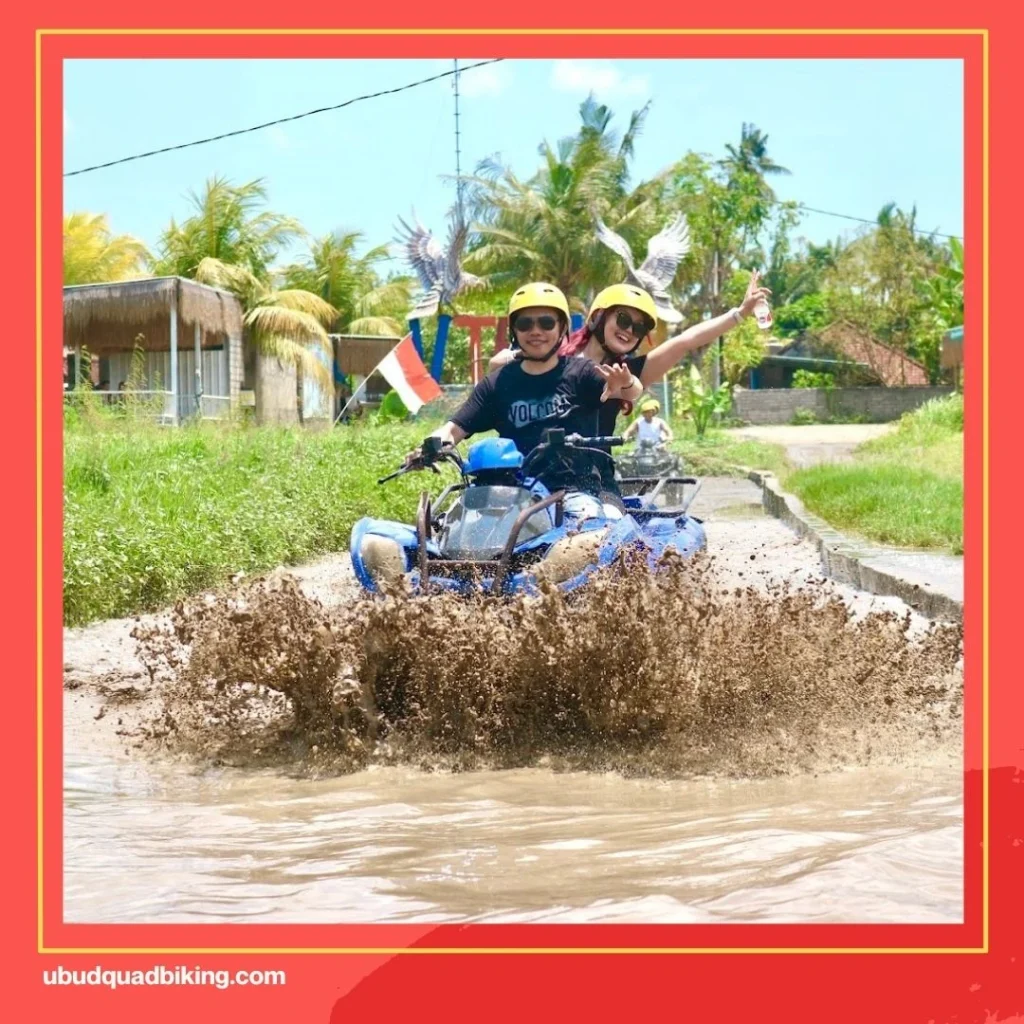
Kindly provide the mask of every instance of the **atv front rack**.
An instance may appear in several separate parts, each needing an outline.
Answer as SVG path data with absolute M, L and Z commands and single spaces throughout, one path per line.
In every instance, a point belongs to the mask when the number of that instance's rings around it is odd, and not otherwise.
M 521 512 L 515 521 L 499 558 L 484 561 L 440 559 L 431 563 L 428 558 L 427 542 L 430 538 L 433 524 L 432 505 L 429 492 L 421 492 L 416 518 L 417 550 L 417 567 L 419 571 L 421 588 L 427 589 L 430 572 L 440 576 L 467 578 L 484 578 L 493 574 L 491 593 L 499 593 L 508 574 L 519 535 L 529 519 L 538 512 L 555 505 L 555 526 L 560 528 L 564 519 L 564 506 L 565 490 L 560 490 L 543 499 L 539 499 Z M 460 485 L 455 485 L 441 494 L 442 499 L 452 490 L 461 489 Z
M 681 514 L 685 513 L 701 489 L 702 483 L 697 478 L 690 476 L 667 476 L 658 478 L 646 477 L 623 477 L 617 482 L 621 485 L 638 485 L 638 489 L 631 492 L 630 497 L 640 497 L 647 498 L 652 506 L 667 485 L 675 484 L 693 485 L 694 489 L 678 509 L 673 509 Z

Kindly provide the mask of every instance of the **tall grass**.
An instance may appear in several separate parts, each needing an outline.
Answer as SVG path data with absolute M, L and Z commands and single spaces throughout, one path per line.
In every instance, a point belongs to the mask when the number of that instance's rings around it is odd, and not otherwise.
M 809 508 L 838 528 L 851 530 L 868 538 L 901 547 L 932 548 L 960 554 L 963 550 L 963 402 L 960 394 L 932 400 L 902 417 L 894 431 L 859 446 L 853 463 L 824 464 L 793 472 L 785 483 Z
M 922 465 L 932 472 L 947 478 L 963 479 L 963 395 L 956 393 L 947 397 L 930 400 L 916 410 L 901 417 L 894 431 L 866 443 L 860 447 L 859 454 L 865 458 L 895 459 L 905 463 Z
M 173 429 L 78 422 L 65 427 L 64 496 L 64 614 L 67 625 L 152 610 L 178 598 L 225 581 L 238 572 L 254 573 L 281 564 L 292 564 L 323 552 L 346 549 L 352 524 L 364 514 L 407 520 L 414 515 L 417 494 L 423 486 L 434 487 L 434 475 L 410 474 L 379 488 L 375 480 L 391 471 L 434 425 L 421 423 L 347 427 L 323 433 L 281 428 L 231 428 L 202 424 Z
M 962 554 L 962 517 L 963 489 L 961 481 L 941 476 L 929 470 L 895 462 L 881 462 L 873 464 L 823 464 L 794 473 L 787 484 L 812 511 L 839 529 L 849 529 L 885 544 L 911 548 L 938 548 Z

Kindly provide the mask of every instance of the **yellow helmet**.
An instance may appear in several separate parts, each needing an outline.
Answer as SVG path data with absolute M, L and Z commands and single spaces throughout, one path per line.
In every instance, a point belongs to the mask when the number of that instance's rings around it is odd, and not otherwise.
M 511 320 L 516 312 L 522 309 L 530 307 L 547 307 L 557 309 L 563 313 L 568 324 L 570 318 L 569 305 L 563 292 L 554 285 L 543 282 L 533 282 L 522 286 L 514 292 L 510 300 L 508 313 Z
M 660 411 L 660 403 L 655 399 L 649 399 L 640 404 L 639 410 L 642 414 L 650 410 L 656 414 Z
M 656 307 L 650 294 L 645 290 L 627 283 L 610 286 L 599 292 L 591 305 L 588 315 L 590 321 L 598 310 L 605 310 L 615 306 L 625 306 L 638 309 L 650 319 L 649 330 L 653 330 L 658 322 Z

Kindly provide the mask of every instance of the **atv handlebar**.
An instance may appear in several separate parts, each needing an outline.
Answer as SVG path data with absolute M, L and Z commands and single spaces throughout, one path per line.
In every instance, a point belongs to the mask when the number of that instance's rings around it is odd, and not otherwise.
M 449 461 L 462 471 L 462 459 L 455 445 L 443 442 L 441 438 L 434 436 L 428 436 L 421 444 L 419 454 L 410 459 L 400 468 L 377 481 L 378 485 L 383 484 L 410 471 L 417 471 L 429 468 L 435 473 L 439 472 L 436 466 L 437 461 Z
M 577 453 L 586 452 L 593 455 L 602 456 L 610 461 L 611 457 L 606 448 L 624 445 L 624 439 L 620 436 L 601 436 L 585 437 L 576 433 L 566 435 L 563 428 L 549 428 L 543 433 L 541 442 L 529 454 L 524 461 L 522 468 L 523 473 L 545 458 L 556 456 L 560 453 Z
M 566 437 L 565 441 L 577 447 L 607 447 L 622 446 L 626 443 L 623 437 L 619 436 L 606 436 L 584 437 L 578 434 L 573 434 Z
M 523 464 L 524 470 L 542 456 L 558 449 L 577 451 L 585 450 L 609 457 L 605 449 L 626 444 L 622 436 L 601 436 L 585 437 L 577 433 L 568 434 L 561 428 L 550 428 L 544 432 L 542 442 L 529 454 Z M 381 485 L 408 472 L 429 468 L 435 473 L 439 472 L 435 464 L 440 461 L 449 461 L 462 472 L 463 464 L 461 456 L 454 444 L 446 443 L 436 436 L 429 436 L 422 442 L 419 454 L 409 460 L 397 470 L 379 479 L 377 483 Z

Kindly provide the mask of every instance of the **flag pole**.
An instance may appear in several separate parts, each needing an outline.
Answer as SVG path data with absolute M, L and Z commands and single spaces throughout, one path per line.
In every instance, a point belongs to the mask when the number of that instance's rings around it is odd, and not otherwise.
M 364 378 L 362 382 L 354 391 L 353 394 L 334 420 L 334 426 L 338 422 L 363 389 L 373 374 L 377 371 L 380 366 L 402 342 L 404 338 L 398 341 Z
M 355 390 L 350 398 L 334 420 L 334 424 L 335 426 L 347 410 L 356 399 L 365 386 L 369 378 L 368 374 Z

